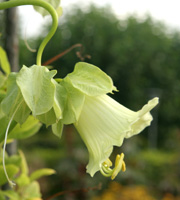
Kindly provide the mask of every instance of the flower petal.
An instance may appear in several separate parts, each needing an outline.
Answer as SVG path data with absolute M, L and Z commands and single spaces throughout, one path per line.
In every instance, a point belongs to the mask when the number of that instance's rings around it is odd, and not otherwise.
M 88 149 L 90 155 L 89 162 L 87 168 L 87 172 L 92 176 L 100 169 L 103 162 L 108 159 L 113 150 L 113 146 L 121 146 L 124 138 L 137 134 L 150 124 L 152 118 L 149 112 L 157 103 L 158 99 L 156 98 L 143 107 L 141 111 L 135 112 L 128 109 L 117 102 L 107 95 L 99 95 L 101 96 L 95 97 L 86 96 L 84 104 L 78 121 L 74 124 L 79 133 L 84 141 Z
M 128 138 L 139 133 L 143 130 L 144 130 L 145 127 L 150 126 L 152 119 L 153 119 L 150 113 L 151 110 L 158 104 L 159 100 L 157 97 L 149 101 L 148 102 L 144 107 L 143 105 L 143 108 L 136 113 L 138 114 L 137 121 L 133 122 L 132 127 L 131 125 L 131 130 L 126 134 L 126 138 Z

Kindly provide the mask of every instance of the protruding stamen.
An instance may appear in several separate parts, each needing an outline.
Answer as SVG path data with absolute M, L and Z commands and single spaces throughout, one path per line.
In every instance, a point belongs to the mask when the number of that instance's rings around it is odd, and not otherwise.
M 107 159 L 103 164 L 103 166 L 111 167 L 112 165 L 112 163 L 110 159 Z
M 116 156 L 115 165 L 114 169 L 109 168 L 112 166 L 112 161 L 111 163 L 110 159 L 108 159 L 104 162 L 102 164 L 100 171 L 101 172 L 103 176 L 108 177 L 112 176 L 111 177 L 112 181 L 122 169 L 123 173 L 126 169 L 126 166 L 124 160 L 123 162 L 124 156 L 124 155 L 122 152 L 120 156 L 119 154 Z
M 102 175 L 106 177 L 110 177 L 112 173 L 106 173 L 101 167 L 100 171 Z

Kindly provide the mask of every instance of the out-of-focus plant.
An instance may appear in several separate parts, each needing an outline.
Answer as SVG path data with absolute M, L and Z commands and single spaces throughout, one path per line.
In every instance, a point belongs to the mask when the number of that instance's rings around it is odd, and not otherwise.
M 152 196 L 151 192 L 144 186 L 143 185 L 135 186 L 123 186 L 120 184 L 116 182 L 111 182 L 109 185 L 109 186 L 101 195 L 97 197 L 93 197 L 92 200 L 137 200 L 141 199 L 146 200 L 155 200 L 156 198 Z
M 124 186 L 120 184 L 117 182 L 111 182 L 106 190 L 104 190 L 102 194 L 98 196 L 92 198 L 91 200 L 137 200 L 141 199 L 146 200 L 154 200 L 158 199 L 165 200 L 179 200 L 180 198 L 180 196 L 174 196 L 173 194 L 169 193 L 164 194 L 163 197 L 161 197 L 147 187 L 143 185 L 138 185 Z

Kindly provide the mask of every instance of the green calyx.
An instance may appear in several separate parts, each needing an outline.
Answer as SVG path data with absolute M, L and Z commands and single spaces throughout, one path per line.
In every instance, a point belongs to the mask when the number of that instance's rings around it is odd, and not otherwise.
M 33 116 L 34 116 L 47 126 L 53 125 L 53 131 L 57 136 L 62 134 L 57 132 L 60 130 L 62 131 L 63 124 L 71 124 L 77 122 L 79 118 L 84 102 L 85 96 L 94 96 L 104 94 L 108 92 L 111 92 L 114 87 L 111 78 L 102 71 L 97 67 L 93 65 L 86 63 L 80 62 L 76 64 L 75 69 L 72 73 L 68 74 L 65 78 L 58 82 L 54 78 L 57 70 L 50 70 L 45 67 L 36 65 L 29 67 L 23 66 L 19 73 L 10 73 L 8 80 L 8 90 L 6 96 L 1 103 L 2 109 L 5 114 L 9 117 L 13 117 L 12 116 L 18 106 L 19 107 L 14 116 L 14 120 L 20 124 L 24 123 L 32 111 Z

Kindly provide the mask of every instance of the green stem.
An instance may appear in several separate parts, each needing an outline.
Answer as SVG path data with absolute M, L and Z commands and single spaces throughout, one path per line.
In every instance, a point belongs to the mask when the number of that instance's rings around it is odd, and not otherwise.
M 51 14 L 53 22 L 52 25 L 51 29 L 48 34 L 44 39 L 41 44 L 38 50 L 37 57 L 36 61 L 37 65 L 41 65 L 42 54 L 45 47 L 56 31 L 56 30 L 58 26 L 58 16 L 56 10 L 48 3 L 43 0 L 11 0 L 9 1 L 0 3 L 0 10 L 2 10 L 18 6 L 27 5 L 34 5 L 43 7 L 45 9 Z

